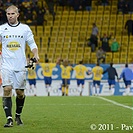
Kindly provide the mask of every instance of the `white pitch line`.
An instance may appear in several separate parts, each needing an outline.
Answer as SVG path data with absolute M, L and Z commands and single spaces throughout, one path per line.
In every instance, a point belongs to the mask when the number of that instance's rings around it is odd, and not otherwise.
M 133 110 L 133 107 L 127 106 L 123 104 L 116 102 L 112 100 L 107 99 L 103 97 L 96 97 L 98 98 L 111 103 L 115 105 L 119 106 Z

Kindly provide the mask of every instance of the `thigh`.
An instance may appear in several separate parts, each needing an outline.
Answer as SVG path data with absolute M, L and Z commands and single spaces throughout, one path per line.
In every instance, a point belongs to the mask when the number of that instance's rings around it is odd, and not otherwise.
M 26 71 L 16 71 L 18 72 L 14 71 L 13 83 L 14 81 L 13 88 L 16 89 L 26 89 Z
M 2 82 L 2 86 L 13 86 L 13 71 L 6 69 L 2 69 L 1 72 Z

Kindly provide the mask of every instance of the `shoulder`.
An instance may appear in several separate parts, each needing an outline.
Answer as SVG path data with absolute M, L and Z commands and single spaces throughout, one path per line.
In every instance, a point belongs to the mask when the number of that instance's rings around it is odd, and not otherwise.
M 0 25 L 0 29 L 4 28 L 5 27 L 9 26 L 8 23 L 3 23 L 5 24 Z
M 19 26 L 25 29 L 30 30 L 30 27 L 26 24 L 22 23 L 21 22 Z

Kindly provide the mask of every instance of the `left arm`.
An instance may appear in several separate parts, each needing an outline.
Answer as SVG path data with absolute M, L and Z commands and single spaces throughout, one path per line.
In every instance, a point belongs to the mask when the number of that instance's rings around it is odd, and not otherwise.
M 34 55 L 34 56 L 33 59 L 34 57 L 37 61 L 38 62 L 39 61 L 38 48 L 34 48 L 33 47 L 32 52 Z

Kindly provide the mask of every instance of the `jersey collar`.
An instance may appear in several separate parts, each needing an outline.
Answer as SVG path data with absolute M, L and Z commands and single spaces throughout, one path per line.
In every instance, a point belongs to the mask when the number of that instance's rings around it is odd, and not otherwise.
M 18 24 L 14 25 L 12 25 L 8 23 L 9 26 L 13 27 L 17 27 L 20 23 L 19 21 Z

